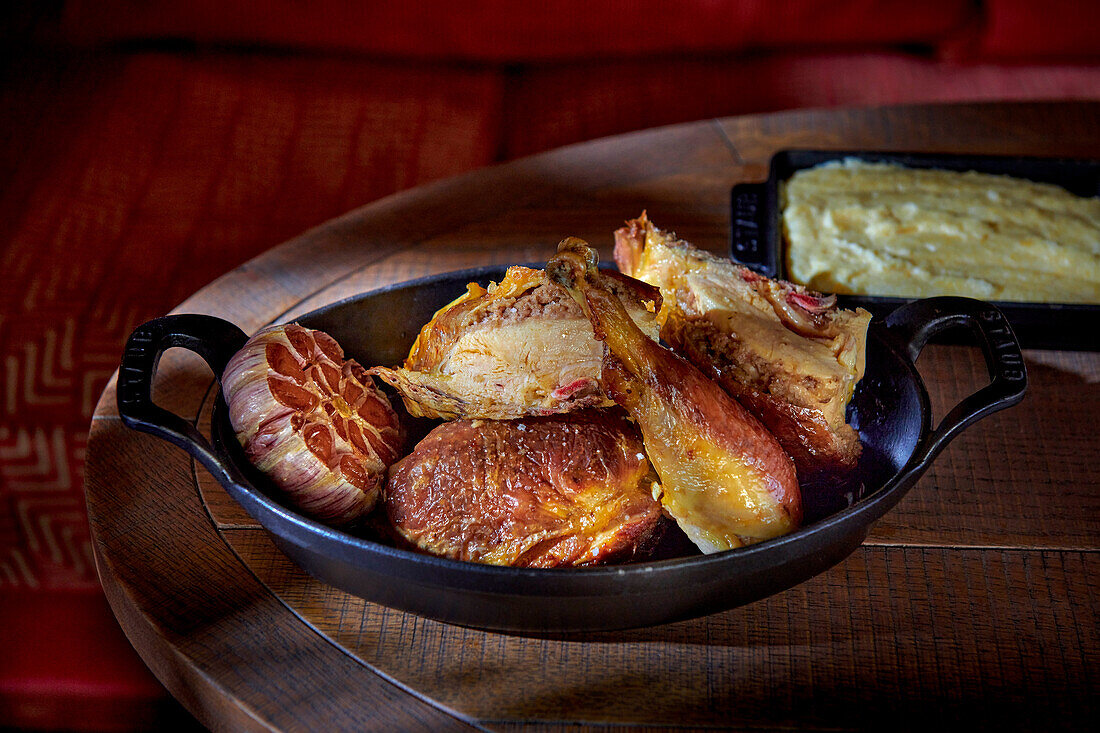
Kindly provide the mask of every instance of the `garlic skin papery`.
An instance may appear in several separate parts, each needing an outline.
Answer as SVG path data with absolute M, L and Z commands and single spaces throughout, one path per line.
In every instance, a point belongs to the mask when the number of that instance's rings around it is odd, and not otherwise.
M 387 467 L 399 457 L 404 439 L 399 419 L 386 396 L 379 390 L 361 365 L 345 358 L 341 346 L 327 334 L 292 323 L 267 327 L 256 333 L 228 363 L 221 380 L 232 427 L 249 460 L 284 492 L 290 503 L 305 514 L 332 525 L 349 525 L 369 512 L 380 498 Z

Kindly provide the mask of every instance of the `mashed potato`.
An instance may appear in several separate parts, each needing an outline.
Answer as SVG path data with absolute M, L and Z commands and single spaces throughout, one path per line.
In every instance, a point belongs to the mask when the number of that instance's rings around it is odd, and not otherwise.
M 1080 303 L 1100 303 L 1100 198 L 1081 198 L 1059 187 L 1006 176 L 979 173 L 913 169 L 850 159 L 796 172 L 782 189 L 782 220 L 786 240 L 787 278 L 823 292 L 913 297 L 949 294 L 1004 301 Z

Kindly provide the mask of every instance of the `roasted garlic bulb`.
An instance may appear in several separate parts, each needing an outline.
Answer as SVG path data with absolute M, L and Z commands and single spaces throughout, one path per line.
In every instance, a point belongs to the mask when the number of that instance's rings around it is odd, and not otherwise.
M 711 374 L 725 389 L 766 424 L 794 460 L 802 480 L 850 471 L 857 464 L 861 448 L 857 432 L 846 423 L 845 410 L 863 373 L 869 313 L 863 309 L 847 310 L 837 307 L 835 296 L 825 296 L 784 281 L 768 279 L 744 267 L 704 251 L 653 225 L 644 214 L 615 232 L 615 259 L 622 272 L 659 287 L 664 298 L 658 317 L 662 336 L 674 349 Z
M 717 384 L 690 363 L 645 335 L 629 318 L 618 297 L 609 290 L 596 266 L 596 253 L 581 240 L 572 238 L 562 241 L 557 255 L 546 267 L 551 279 L 565 287 L 584 309 L 596 335 L 606 346 L 601 374 L 603 389 L 634 418 L 642 433 L 646 451 L 659 476 L 661 505 L 695 544 L 706 553 L 730 549 L 788 533 L 801 521 L 801 496 L 792 461 L 765 427 Z
M 534 567 L 581 566 L 628 560 L 649 550 L 658 537 L 662 510 L 651 494 L 654 478 L 637 432 L 616 409 L 504 421 L 460 420 L 440 425 L 390 469 L 384 504 L 391 524 L 404 539 L 424 552 L 449 558 L 498 565 Z
M 417 417 L 502 419 L 565 413 L 591 406 L 607 406 L 613 404 L 600 390 L 598 380 L 602 351 L 583 312 L 562 288 L 548 280 L 544 271 L 513 265 L 500 283 L 484 288 L 472 282 L 462 296 L 438 311 L 420 332 L 402 368 L 375 367 L 369 371 L 399 391 L 409 413 Z M 609 285 L 618 292 L 634 321 L 656 338 L 655 311 L 660 299 L 655 287 L 621 277 Z
M 327 334 L 292 324 L 271 326 L 256 333 L 228 363 L 221 382 L 233 429 L 249 460 L 284 492 L 290 502 L 304 513 L 333 525 L 349 525 L 373 509 L 380 495 L 388 465 L 398 458 L 403 442 L 401 424 L 389 401 L 357 362 L 345 359 L 341 347 Z

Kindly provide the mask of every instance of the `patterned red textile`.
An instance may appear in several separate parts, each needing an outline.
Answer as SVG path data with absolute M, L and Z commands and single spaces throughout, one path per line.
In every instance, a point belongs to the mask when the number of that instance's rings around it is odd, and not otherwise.
M 89 421 L 99 395 L 118 363 L 125 337 L 138 323 L 166 312 L 198 288 L 249 258 L 327 219 L 400 189 L 490 163 L 499 137 L 500 76 L 490 71 L 317 58 L 291 60 L 268 56 L 140 53 L 26 57 L 6 68 L 0 101 L 5 117 L 0 144 L 0 257 L 7 284 L 0 292 L 0 584 L 0 630 L 0 725 L 97 728 L 89 712 L 78 715 L 68 691 L 83 690 L 85 703 L 106 713 L 117 696 L 135 701 L 165 694 L 140 663 L 113 665 L 73 646 L 73 659 L 36 657 L 17 650 L 61 653 L 66 647 L 47 644 L 59 630 L 83 629 L 103 657 L 112 659 L 129 647 L 107 610 L 93 568 L 83 496 L 83 462 Z

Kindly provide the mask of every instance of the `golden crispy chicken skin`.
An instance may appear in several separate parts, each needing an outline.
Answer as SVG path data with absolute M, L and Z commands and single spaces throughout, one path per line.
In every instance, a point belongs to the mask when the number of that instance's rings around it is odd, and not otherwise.
M 761 423 L 713 381 L 686 360 L 644 335 L 627 315 L 618 297 L 607 289 L 605 278 L 595 269 L 596 255 L 582 240 L 565 239 L 546 270 L 554 280 L 567 288 L 587 313 L 597 337 L 606 344 L 601 378 L 605 391 L 630 414 L 642 432 L 646 451 L 661 481 L 661 504 L 699 548 L 707 553 L 725 550 L 788 533 L 801 522 L 801 496 L 791 459 Z
M 765 278 L 744 267 L 701 250 L 654 226 L 644 214 L 615 232 L 615 259 L 622 272 L 659 287 L 664 300 L 657 318 L 665 341 L 694 363 L 709 371 L 722 386 L 766 425 L 792 457 L 803 482 L 848 471 L 857 464 L 861 448 L 857 433 L 846 423 L 845 410 L 864 371 L 866 334 L 871 315 L 862 309 L 853 311 L 837 308 L 834 296 L 826 297 L 791 283 Z
M 660 506 L 652 496 L 654 477 L 636 429 L 615 409 L 504 421 L 459 420 L 438 425 L 408 456 L 392 466 L 383 504 L 393 526 L 404 539 L 421 550 L 439 556 L 488 564 L 534 567 L 580 566 L 628 560 L 649 550 L 656 541 L 661 520 Z
M 418 417 L 503 419 L 564 413 L 590 406 L 605 406 L 613 404 L 599 389 L 598 378 L 602 351 L 583 312 L 561 287 L 549 281 L 544 271 L 514 265 L 500 283 L 485 288 L 471 282 L 466 293 L 437 312 L 419 334 L 402 368 L 376 367 L 370 371 L 398 390 L 410 414 Z M 656 337 L 657 331 L 654 313 L 661 299 L 656 288 L 620 275 L 613 285 L 640 326 Z

